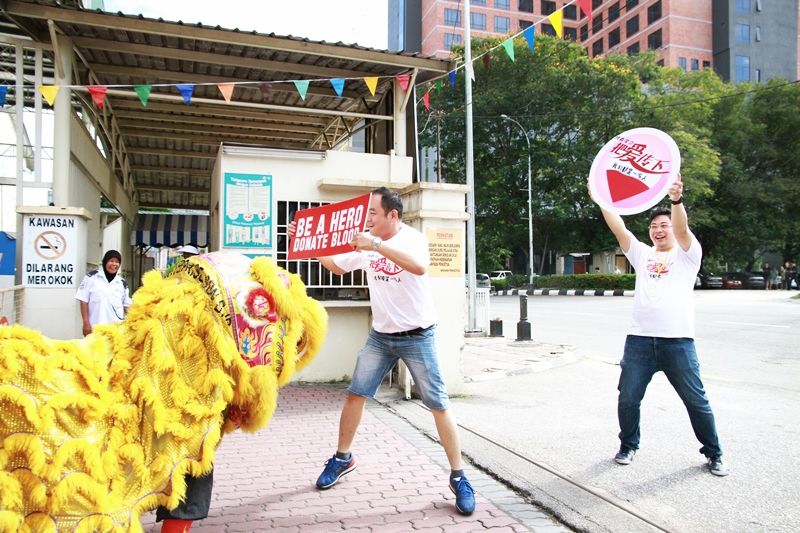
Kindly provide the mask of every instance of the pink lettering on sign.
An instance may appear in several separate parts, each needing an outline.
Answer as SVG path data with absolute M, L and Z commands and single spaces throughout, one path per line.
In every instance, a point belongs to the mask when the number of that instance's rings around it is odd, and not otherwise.
M 606 143 L 595 158 L 590 171 L 589 186 L 595 199 L 603 208 L 622 215 L 639 213 L 651 208 L 663 199 L 669 188 L 675 181 L 680 168 L 680 154 L 677 146 L 671 137 L 659 130 L 651 128 L 637 128 L 623 133 Z

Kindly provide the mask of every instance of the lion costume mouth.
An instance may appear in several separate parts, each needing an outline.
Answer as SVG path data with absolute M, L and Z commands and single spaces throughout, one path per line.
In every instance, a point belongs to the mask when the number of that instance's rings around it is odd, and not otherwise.
M 296 371 L 308 364 L 319 349 L 327 328 L 327 315 L 320 304 L 307 296 L 301 280 L 265 258 L 252 260 L 226 251 L 186 259 L 167 279 L 156 272 L 145 274 L 143 287 L 135 293 L 128 317 L 122 323 L 97 327 L 94 333 L 82 340 L 56 341 L 21 326 L 0 326 L 0 484 L 0 533 L 25 528 L 34 531 L 142 531 L 138 516 L 159 506 L 174 508 L 185 494 L 184 475 L 202 476 L 212 468 L 214 454 L 222 435 L 240 426 L 246 431 L 257 431 L 269 421 L 276 407 L 277 389 L 288 382 Z M 224 416 L 229 411 L 237 412 L 236 423 Z

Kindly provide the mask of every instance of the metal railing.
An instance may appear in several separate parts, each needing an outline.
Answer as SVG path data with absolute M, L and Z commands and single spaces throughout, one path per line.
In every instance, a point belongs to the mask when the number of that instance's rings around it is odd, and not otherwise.
M 0 324 L 14 324 L 21 323 L 23 320 L 24 286 L 20 285 L 10 286 L 11 287 L 0 288 Z

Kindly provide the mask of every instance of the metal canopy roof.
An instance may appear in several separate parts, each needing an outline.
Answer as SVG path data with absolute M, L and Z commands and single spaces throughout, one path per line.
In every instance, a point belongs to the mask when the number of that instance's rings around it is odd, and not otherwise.
M 90 96 L 83 88 L 74 90 L 74 105 L 97 115 L 107 154 L 116 151 L 116 176 L 142 206 L 209 210 L 210 178 L 220 142 L 286 149 L 325 150 L 347 138 L 355 129 L 392 119 L 392 77 L 404 73 L 416 73 L 418 81 L 451 71 L 451 62 L 411 54 L 387 52 L 356 46 L 174 22 L 82 9 L 77 0 L 8 0 L 0 4 L 0 33 L 24 35 L 38 42 L 52 44 L 68 36 L 75 52 L 72 85 L 124 85 L 129 87 L 109 87 L 103 112 L 92 105 Z M 153 84 L 148 106 L 142 107 L 132 85 Z M 185 105 L 176 83 L 196 83 L 190 105 Z M 226 103 L 216 83 L 237 82 L 231 102 Z M 312 79 L 304 101 L 293 84 L 273 82 Z M 53 83 L 54 58 L 45 59 L 44 84 Z M 340 98 L 327 79 L 348 77 Z M 380 77 L 375 95 L 371 95 L 362 77 Z M 26 100 L 32 99 L 33 91 L 26 91 Z

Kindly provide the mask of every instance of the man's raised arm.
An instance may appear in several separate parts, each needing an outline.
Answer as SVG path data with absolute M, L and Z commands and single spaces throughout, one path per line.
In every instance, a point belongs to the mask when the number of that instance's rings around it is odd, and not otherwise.
M 623 252 L 627 253 L 630 247 L 631 241 L 631 234 L 627 229 L 621 216 L 615 213 L 610 212 L 601 207 L 600 208 L 603 216 L 608 226 L 616 238 Z M 593 201 L 597 202 L 591 194 L 591 189 L 589 189 L 589 194 Z

